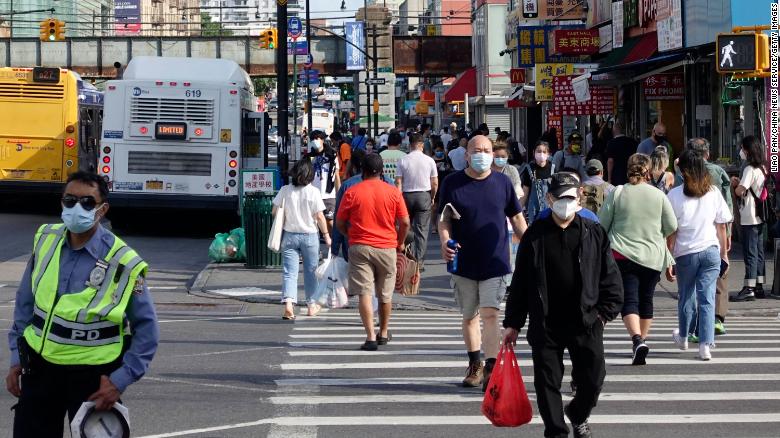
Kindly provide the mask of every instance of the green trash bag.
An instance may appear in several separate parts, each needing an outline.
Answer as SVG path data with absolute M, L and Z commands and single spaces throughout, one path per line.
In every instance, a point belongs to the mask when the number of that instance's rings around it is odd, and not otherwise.
M 209 259 L 215 262 L 227 262 L 232 261 L 238 252 L 238 248 L 235 243 L 229 240 L 230 235 L 227 233 L 219 233 L 215 235 L 215 238 L 209 248 Z
M 241 262 L 245 261 L 246 257 L 245 236 L 244 229 L 239 227 L 234 229 L 230 231 L 229 241 L 234 244 L 237 249 L 237 252 L 234 258 L 234 261 Z

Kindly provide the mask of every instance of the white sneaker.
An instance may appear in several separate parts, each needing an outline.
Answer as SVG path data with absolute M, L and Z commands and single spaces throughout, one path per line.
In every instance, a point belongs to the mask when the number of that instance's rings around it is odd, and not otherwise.
M 687 337 L 682 337 L 679 333 L 679 329 L 674 329 L 672 334 L 673 340 L 678 347 L 679 349 L 684 351 L 688 349 L 688 342 Z
M 705 361 L 709 361 L 711 358 L 710 346 L 706 344 L 700 344 L 699 347 L 699 356 L 701 360 Z

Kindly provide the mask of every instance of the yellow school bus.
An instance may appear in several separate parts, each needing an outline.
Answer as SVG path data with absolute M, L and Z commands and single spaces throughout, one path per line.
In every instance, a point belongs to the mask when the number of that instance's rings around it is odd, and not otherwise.
M 84 82 L 77 73 L 65 69 L 36 67 L 32 68 L 0 68 L 0 192 L 56 192 L 60 191 L 69 174 L 79 170 L 96 171 L 98 151 L 102 120 L 103 94 L 90 84 Z

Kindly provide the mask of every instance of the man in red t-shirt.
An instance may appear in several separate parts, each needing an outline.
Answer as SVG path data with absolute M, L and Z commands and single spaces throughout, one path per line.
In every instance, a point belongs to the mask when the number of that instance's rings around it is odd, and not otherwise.
M 383 165 L 381 157 L 377 154 L 368 154 L 363 164 L 363 181 L 345 193 L 336 216 L 336 226 L 340 232 L 348 237 L 350 247 L 349 258 L 349 281 L 348 290 L 351 295 L 359 295 L 359 308 L 361 319 L 368 337 L 360 349 L 374 352 L 378 345 L 385 345 L 391 338 L 388 327 L 395 284 L 396 266 L 396 250 L 400 252 L 404 250 L 404 241 L 410 226 L 409 216 L 400 191 L 381 180 Z M 380 330 L 377 336 L 374 328 L 372 294 L 375 293 L 380 303 L 379 312 Z

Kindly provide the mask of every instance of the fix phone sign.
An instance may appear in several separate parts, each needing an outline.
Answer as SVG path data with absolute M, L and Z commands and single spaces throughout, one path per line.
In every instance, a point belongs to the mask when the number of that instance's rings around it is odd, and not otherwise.
M 538 0 L 522 0 L 523 4 L 523 18 L 534 18 L 538 17 Z

